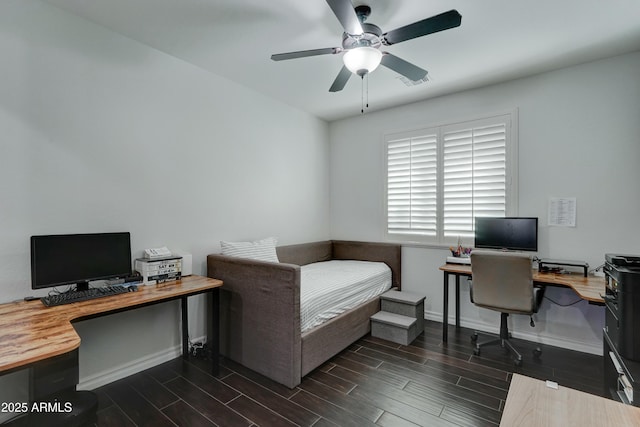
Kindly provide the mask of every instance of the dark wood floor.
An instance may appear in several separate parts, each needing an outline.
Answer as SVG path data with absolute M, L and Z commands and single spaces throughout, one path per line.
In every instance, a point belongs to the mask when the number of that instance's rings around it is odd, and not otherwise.
M 95 390 L 99 397 L 98 426 L 316 426 L 494 426 L 499 424 L 512 373 L 516 372 L 544 380 L 549 379 L 565 386 L 600 395 L 603 387 L 603 357 L 542 345 L 543 354 L 538 361 L 532 356 L 534 344 L 514 339 L 525 360 L 521 368 L 515 367 L 510 358 L 500 347 L 486 348 L 479 357 L 473 355 L 469 329 L 450 328 L 448 345 L 441 342 L 441 323 L 426 321 L 425 331 L 408 347 L 367 336 L 306 377 L 298 388 L 291 390 L 228 360 L 221 361 L 221 374 L 215 378 L 206 373 L 207 362 L 198 359 L 187 362 L 177 359 Z

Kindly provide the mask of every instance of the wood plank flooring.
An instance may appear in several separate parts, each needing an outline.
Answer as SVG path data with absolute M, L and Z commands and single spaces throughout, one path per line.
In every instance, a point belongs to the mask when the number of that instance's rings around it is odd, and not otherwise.
M 222 359 L 220 375 L 215 378 L 207 374 L 207 361 L 177 359 L 95 390 L 99 397 L 98 426 L 315 426 L 367 426 L 390 427 L 423 426 L 495 426 L 499 424 L 512 373 L 516 372 L 544 380 L 549 379 L 566 386 L 601 396 L 603 387 L 603 357 L 547 346 L 541 346 L 543 353 L 539 360 L 532 356 L 535 344 L 520 340 L 513 340 L 525 359 L 522 367 L 515 367 L 509 356 L 498 346 L 484 348 L 480 356 L 474 356 L 470 338 L 471 330 L 449 328 L 449 343 L 444 346 L 441 340 L 441 323 L 426 321 L 425 331 L 409 347 L 366 336 L 307 376 L 298 387 L 292 390 L 278 384 L 229 360 Z

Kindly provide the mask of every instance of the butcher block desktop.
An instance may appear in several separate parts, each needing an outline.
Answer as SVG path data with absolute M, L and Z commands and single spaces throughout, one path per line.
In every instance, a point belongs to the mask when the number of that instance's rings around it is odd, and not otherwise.
M 148 286 L 140 286 L 138 291 L 52 307 L 45 307 L 40 300 L 11 302 L 0 305 L 0 374 L 5 374 L 57 356 L 69 353 L 79 348 L 81 341 L 73 326 L 73 322 L 138 308 L 177 299 L 182 300 L 183 334 L 183 356 L 188 356 L 188 346 L 186 330 L 187 304 L 187 297 L 198 294 L 209 293 L 213 296 L 211 329 L 209 332 L 213 340 L 210 344 L 213 352 L 212 371 L 217 372 L 218 366 L 218 290 L 223 284 L 221 280 L 198 276 L 189 276 L 177 281 Z

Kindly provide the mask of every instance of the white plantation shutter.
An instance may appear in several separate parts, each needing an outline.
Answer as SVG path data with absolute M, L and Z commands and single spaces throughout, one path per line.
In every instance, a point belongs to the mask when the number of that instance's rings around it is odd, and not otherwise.
M 409 239 L 442 244 L 451 244 L 462 238 L 468 242 L 473 235 L 475 216 L 503 216 L 514 213 L 509 204 L 515 200 L 515 187 L 511 185 L 510 174 L 515 173 L 515 142 L 511 140 L 511 114 L 491 118 L 386 136 L 387 150 L 387 235 L 392 238 Z
M 474 216 L 506 216 L 506 123 L 472 123 L 466 126 L 443 130 L 444 159 L 443 164 L 444 172 L 443 187 L 443 227 L 444 237 L 473 237 Z
M 426 134 L 414 137 L 404 138 L 388 141 L 387 150 L 387 161 L 388 167 L 387 180 L 387 203 L 388 233 L 410 235 L 437 236 L 437 134 Z

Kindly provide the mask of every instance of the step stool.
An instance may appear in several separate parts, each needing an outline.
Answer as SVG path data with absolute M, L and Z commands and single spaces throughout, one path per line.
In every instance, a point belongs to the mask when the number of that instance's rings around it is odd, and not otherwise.
M 399 314 L 413 318 L 417 320 L 417 328 L 419 332 L 418 334 L 423 332 L 424 328 L 424 303 L 425 297 L 416 293 L 405 291 L 390 290 L 381 295 L 381 311 L 385 311 L 393 313 Z
M 414 293 L 391 290 L 381 295 L 381 311 L 375 314 L 371 318 L 371 335 L 375 337 L 387 340 L 404 345 L 408 345 L 419 335 L 424 331 L 424 303 L 425 297 Z
M 398 344 L 408 345 L 417 337 L 416 319 L 393 313 L 380 311 L 371 317 L 371 335 L 375 337 L 394 342 Z

